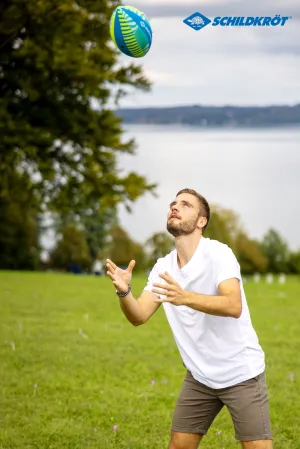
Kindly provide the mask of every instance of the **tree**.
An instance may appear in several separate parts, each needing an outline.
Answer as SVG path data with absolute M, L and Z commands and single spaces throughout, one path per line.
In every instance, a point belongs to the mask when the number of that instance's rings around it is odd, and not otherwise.
M 125 230 L 119 226 L 115 226 L 110 230 L 109 235 L 110 239 L 104 250 L 100 252 L 98 258 L 103 260 L 107 258 L 111 259 L 118 266 L 123 268 L 127 268 L 128 264 L 132 259 L 136 261 L 135 271 L 144 270 L 146 265 L 146 256 L 142 245 L 132 240 L 131 238 Z
M 118 221 L 116 208 L 101 208 L 100 202 L 93 202 L 93 203 L 77 211 L 62 215 L 56 214 L 53 218 L 54 222 L 53 225 L 58 232 L 60 232 L 71 223 L 77 223 L 80 227 L 83 233 L 88 246 L 91 258 L 93 259 L 97 258 L 98 252 L 104 248 L 109 230 L 113 225 L 117 225 Z
M 290 255 L 289 264 L 288 262 L 289 267 L 289 271 L 294 274 L 300 274 L 300 251 L 296 252 L 292 252 Z
M 236 250 L 235 253 L 238 260 L 241 268 L 241 272 L 247 274 L 251 274 L 257 272 L 265 272 L 268 265 L 268 261 L 262 252 L 260 248 L 259 242 L 248 238 L 246 234 L 240 233 L 237 237 L 235 242 L 235 246 Z
M 206 237 L 218 240 L 223 243 L 228 245 L 235 250 L 235 242 L 237 237 L 241 232 L 245 232 L 242 227 L 239 216 L 233 211 L 229 209 L 226 209 L 216 205 L 211 206 L 211 214 L 210 221 L 207 228 L 204 232 Z
M 0 141 L 1 166 L 0 177 L 4 176 L 7 167 L 17 170 L 21 167 L 23 172 L 29 175 L 47 208 L 58 212 L 62 215 L 75 212 L 80 213 L 88 205 L 100 203 L 102 210 L 113 208 L 122 201 L 128 206 L 146 191 L 153 191 L 155 186 L 136 173 L 121 175 L 116 166 L 117 154 L 123 152 L 134 154 L 134 140 L 123 142 L 121 120 L 113 110 L 113 102 L 117 105 L 120 97 L 125 94 L 127 86 L 148 90 L 150 86 L 140 67 L 130 62 L 120 65 L 118 61 L 119 52 L 114 47 L 109 36 L 109 20 L 113 9 L 119 2 L 115 0 L 46 0 L 11 0 L 0 5 Z
M 229 209 L 226 209 L 216 205 L 211 206 L 211 215 L 210 222 L 205 232 L 205 236 L 217 240 L 230 246 L 236 255 L 241 267 L 241 271 L 245 273 L 252 273 L 256 271 L 263 272 L 265 271 L 268 265 L 268 261 L 258 242 L 248 237 L 246 232 L 237 213 Z
M 262 242 L 261 247 L 263 254 L 267 257 L 268 261 L 268 270 L 275 273 L 288 272 L 289 250 L 287 244 L 276 230 L 270 229 L 265 235 Z
M 38 195 L 34 190 L 30 178 L 26 175 L 7 169 L 5 177 L 0 177 L 0 269 L 34 270 L 38 268 L 40 247 L 39 242 L 39 223 L 40 201 Z
M 81 271 L 89 271 L 91 267 L 92 261 L 87 243 L 81 230 L 76 227 L 76 225 L 70 225 L 64 229 L 62 235 L 53 251 L 50 253 L 50 267 L 70 271 L 80 272 Z
M 174 239 L 170 237 L 167 233 L 163 232 L 159 232 L 153 234 L 146 242 L 145 247 L 148 254 L 147 261 L 148 268 L 152 268 L 155 264 L 158 258 L 164 257 L 167 254 L 174 249 L 175 245 L 174 243 Z

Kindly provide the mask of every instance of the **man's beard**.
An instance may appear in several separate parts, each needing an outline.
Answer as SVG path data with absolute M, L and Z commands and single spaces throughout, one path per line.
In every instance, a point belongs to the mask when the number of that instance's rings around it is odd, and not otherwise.
M 188 221 L 185 221 L 177 223 L 173 221 L 168 221 L 167 224 L 167 229 L 169 233 L 175 237 L 178 237 L 191 234 L 194 232 L 197 227 L 198 217 L 197 219 Z

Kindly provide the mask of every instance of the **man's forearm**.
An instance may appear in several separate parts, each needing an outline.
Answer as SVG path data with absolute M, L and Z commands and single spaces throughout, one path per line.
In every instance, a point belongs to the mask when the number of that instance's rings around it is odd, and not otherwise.
M 124 314 L 130 323 L 136 326 L 140 325 L 143 321 L 144 317 L 143 316 L 142 308 L 138 301 L 134 298 L 133 294 L 131 292 L 125 297 L 120 297 L 120 306 Z
M 237 302 L 233 296 L 229 295 L 224 296 L 218 295 L 214 296 L 192 293 L 194 292 L 186 292 L 184 301 L 184 305 L 185 305 L 201 312 L 213 315 L 226 317 L 239 318 L 241 314 L 241 306 Z

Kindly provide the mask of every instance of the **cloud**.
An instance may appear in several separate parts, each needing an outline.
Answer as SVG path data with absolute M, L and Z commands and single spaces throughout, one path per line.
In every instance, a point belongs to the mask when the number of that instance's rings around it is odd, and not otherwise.
M 147 70 L 147 76 L 153 84 L 154 83 L 158 83 L 161 85 L 166 85 L 170 86 L 174 85 L 174 81 L 175 81 L 175 85 L 177 85 L 176 79 L 171 72 L 166 72 L 153 70 L 149 69 L 151 70 Z
M 175 18 L 155 18 L 152 23 L 153 31 L 153 47 L 147 58 L 151 58 L 157 52 L 164 52 L 168 56 L 167 60 L 175 56 L 173 53 L 176 52 L 176 57 L 181 57 L 182 52 L 192 53 L 201 51 L 201 54 L 224 53 L 238 53 L 243 54 L 272 52 L 283 53 L 289 53 L 299 55 L 299 50 L 298 39 L 299 29 L 297 23 L 290 23 L 288 27 L 257 28 L 251 27 L 240 28 L 232 27 L 216 27 L 208 26 L 202 30 L 197 32 L 187 26 L 181 21 Z M 171 32 L 171 30 L 176 30 L 176 32 Z
M 300 3 L 296 0 L 278 0 L 275 2 L 272 0 L 266 0 L 262 1 L 258 0 L 229 0 L 202 0 L 201 2 L 188 0 L 183 1 L 181 0 L 147 0 L 135 0 L 134 5 L 143 10 L 150 19 L 156 17 L 185 17 L 196 11 L 202 12 L 204 14 L 209 16 L 230 15 L 273 15 L 278 14 L 291 16 L 296 20 L 300 18 Z
M 222 104 L 293 104 L 300 101 L 300 71 L 299 22 L 292 19 L 283 27 L 216 27 L 208 26 L 197 32 L 184 24 L 183 19 L 194 11 L 199 9 L 199 3 L 191 2 L 158 0 L 148 1 L 135 1 L 135 6 L 143 3 L 145 12 L 150 7 L 159 12 L 162 6 L 167 9 L 165 16 L 156 15 L 151 21 L 153 32 L 153 40 L 152 47 L 146 57 L 135 62 L 142 65 L 145 73 L 153 83 L 152 93 L 136 93 L 122 100 L 121 106 L 145 106 L 185 104 L 196 103 L 221 105 Z M 285 8 L 295 13 L 300 8 L 294 0 L 276 1 L 276 10 L 270 0 L 266 0 L 261 4 L 256 0 L 252 2 L 228 0 L 220 1 L 209 0 L 201 3 L 215 12 L 221 7 L 245 16 L 248 11 L 262 13 L 263 8 L 270 9 L 271 14 L 285 14 Z M 122 61 L 128 64 L 128 57 L 122 56 Z M 177 17 L 172 17 L 175 11 Z

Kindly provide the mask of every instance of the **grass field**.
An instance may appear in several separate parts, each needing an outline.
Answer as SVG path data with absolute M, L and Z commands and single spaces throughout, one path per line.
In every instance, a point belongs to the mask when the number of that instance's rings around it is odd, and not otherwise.
M 167 449 L 173 410 L 185 372 L 162 308 L 143 326 L 135 328 L 127 322 L 121 311 L 109 279 L 55 274 L 0 272 L 0 449 L 82 449 Z M 300 279 L 288 278 L 286 285 L 246 282 L 245 287 L 253 323 L 266 354 L 267 374 L 275 449 L 300 449 Z M 224 408 L 200 446 L 205 449 L 228 449 L 241 447 L 235 440 L 230 416 Z M 133 281 L 133 292 L 138 295 L 147 278 L 136 276 Z

